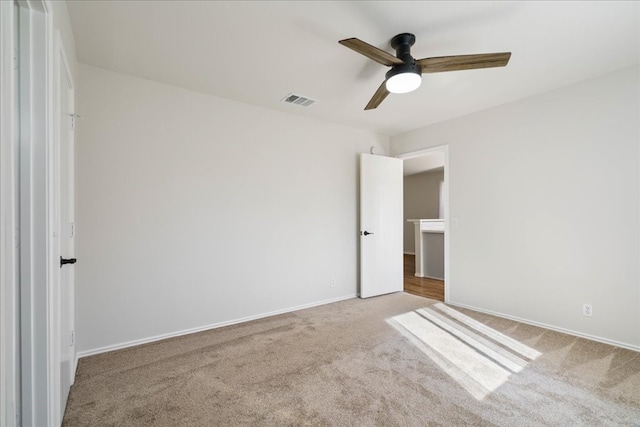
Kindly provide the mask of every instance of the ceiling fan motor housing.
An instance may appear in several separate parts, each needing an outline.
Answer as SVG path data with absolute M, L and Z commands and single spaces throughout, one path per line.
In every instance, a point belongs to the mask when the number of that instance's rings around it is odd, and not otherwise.
M 402 33 L 395 36 L 391 39 L 391 47 L 396 50 L 396 56 L 407 64 L 408 63 L 415 63 L 414 59 L 410 53 L 411 46 L 415 44 L 416 39 L 414 34 L 408 33 Z
M 386 78 L 387 80 L 395 75 L 407 73 L 413 73 L 421 75 L 421 67 L 417 65 L 415 60 L 410 53 L 411 46 L 413 46 L 415 42 L 415 35 L 408 33 L 402 33 L 395 36 L 391 39 L 391 47 L 396 50 L 396 57 L 400 59 L 404 62 L 403 64 L 395 65 L 386 73 Z
M 416 74 L 421 75 L 421 68 L 415 62 L 401 64 L 399 65 L 395 65 L 387 72 L 385 76 L 387 80 L 394 76 L 399 74 L 412 73 Z
M 416 89 L 420 84 L 421 76 L 422 72 L 421 67 L 417 65 L 415 60 L 411 55 L 410 51 L 411 47 L 415 42 L 415 35 L 408 33 L 401 33 L 392 38 L 391 45 L 396 51 L 396 57 L 403 61 L 403 64 L 394 65 L 386 74 L 387 89 L 393 93 L 405 93 Z M 393 76 L 409 74 L 409 76 L 403 76 L 405 81 L 408 77 L 411 83 L 405 83 L 400 86 L 394 85 L 391 81 Z M 412 73 L 415 76 L 411 77 Z

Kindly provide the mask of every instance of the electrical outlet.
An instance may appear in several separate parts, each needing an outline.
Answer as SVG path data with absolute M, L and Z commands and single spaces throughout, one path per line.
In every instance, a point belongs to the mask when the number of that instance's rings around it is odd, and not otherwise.
M 336 279 L 334 278 L 332 278 L 330 283 L 330 287 L 336 287 Z
M 592 317 L 593 313 L 593 309 L 591 304 L 585 304 L 587 303 L 583 304 L 583 315 L 588 317 Z

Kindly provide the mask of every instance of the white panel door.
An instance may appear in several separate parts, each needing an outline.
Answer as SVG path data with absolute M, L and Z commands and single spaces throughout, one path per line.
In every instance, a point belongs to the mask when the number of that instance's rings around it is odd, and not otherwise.
M 59 184 L 60 188 L 59 211 L 60 251 L 61 259 L 59 289 L 60 303 L 59 309 L 60 329 L 60 417 L 64 414 L 70 387 L 74 380 L 75 370 L 74 294 L 75 252 L 74 240 L 75 236 L 75 202 L 74 198 L 75 190 L 74 182 L 75 170 L 74 130 L 75 126 L 73 84 L 66 62 L 65 58 L 62 54 L 60 58 L 59 89 L 60 102 L 59 109 L 60 114 L 59 133 Z
M 401 159 L 368 154 L 361 154 L 360 177 L 360 246 L 361 250 L 360 267 L 360 297 L 365 298 L 403 290 L 403 164 Z

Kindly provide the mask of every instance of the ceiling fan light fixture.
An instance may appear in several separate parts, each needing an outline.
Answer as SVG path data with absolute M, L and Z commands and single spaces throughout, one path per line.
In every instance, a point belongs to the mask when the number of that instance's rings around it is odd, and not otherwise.
M 404 73 L 398 74 L 392 77 L 386 81 L 386 86 L 387 90 L 391 93 L 399 94 L 412 92 L 418 88 L 421 84 L 421 76 L 414 73 Z
M 386 75 L 386 87 L 389 92 L 399 94 L 412 92 L 421 86 L 421 70 L 416 64 L 402 64 L 402 65 L 394 66 Z

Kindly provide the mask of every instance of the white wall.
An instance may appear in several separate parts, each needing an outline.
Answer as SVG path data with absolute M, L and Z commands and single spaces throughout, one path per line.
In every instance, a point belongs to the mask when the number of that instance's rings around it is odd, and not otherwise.
M 87 353 L 149 338 L 319 302 L 356 296 L 357 289 L 357 200 L 358 154 L 374 146 L 381 152 L 388 152 L 388 137 L 242 104 L 100 69 L 80 65 L 79 113 L 87 117 L 79 123 L 77 139 L 78 160 L 77 315 L 79 351 Z M 334 277 L 338 285 L 329 287 Z
M 639 69 L 635 67 L 527 99 L 392 137 L 391 149 L 395 154 L 448 144 L 450 151 L 450 280 L 448 284 L 450 302 L 540 323 L 640 348 L 639 205 L 640 188 L 639 175 Z M 582 303 L 593 303 L 593 318 L 582 316 Z
M 437 170 L 405 176 L 403 181 L 404 227 L 404 253 L 415 253 L 414 238 L 414 224 L 406 221 L 408 219 L 434 219 L 439 217 L 440 184 L 444 179 L 444 170 Z

